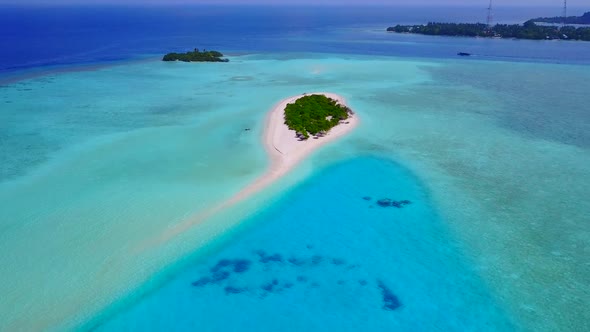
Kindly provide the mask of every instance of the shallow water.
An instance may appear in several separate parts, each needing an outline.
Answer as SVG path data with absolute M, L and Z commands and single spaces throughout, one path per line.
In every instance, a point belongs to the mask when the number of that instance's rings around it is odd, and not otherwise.
M 83 71 L 58 72 L 0 85 L 0 251 L 10 254 L 0 256 L 0 330 L 25 330 L 84 328 L 120 329 L 147 324 L 146 314 L 167 328 L 175 318 L 179 331 L 197 324 L 213 328 L 244 322 L 272 330 L 289 319 L 289 326 L 315 329 L 320 323 L 344 330 L 369 318 L 367 329 L 419 326 L 429 330 L 504 329 L 586 331 L 590 317 L 584 305 L 589 294 L 590 254 L 589 186 L 589 118 L 585 108 L 590 72 L 585 50 L 588 44 L 577 43 L 567 52 L 560 43 L 502 41 L 487 48 L 488 41 L 457 39 L 434 40 L 400 36 L 390 37 L 355 28 L 350 35 L 343 30 L 289 37 L 282 45 L 274 38 L 271 52 L 233 57 L 229 64 L 190 64 L 141 61 Z M 162 236 L 236 192 L 263 172 L 267 162 L 260 141 L 265 113 L 281 99 L 307 91 L 329 91 L 343 95 L 361 118 L 361 126 L 348 137 L 322 149 L 276 186 L 166 242 Z M 190 284 L 207 275 L 210 268 L 223 258 L 252 260 L 247 273 L 234 273 L 221 283 L 196 288 Z M 451 50 L 468 46 L 502 55 L 512 48 L 523 51 L 515 56 L 530 63 L 445 59 Z M 401 209 L 371 207 L 362 197 L 409 199 L 415 203 Z M 383 310 L 383 290 L 388 288 L 400 304 L 395 310 Z M 285 262 L 262 264 L 256 250 L 280 254 Z M 299 45 L 308 50 L 320 44 L 326 53 L 287 53 Z M 300 268 L 286 260 L 292 256 L 306 261 Z M 340 258 L 357 267 L 341 272 Z M 230 308 L 235 322 L 219 320 Z M 401 54 L 421 59 L 399 58 L 374 54 Z M 293 282 L 305 271 L 309 283 Z M 568 65 L 537 63 L 561 59 Z M 284 302 L 294 303 L 296 311 L 286 310 Z M 245 287 L 241 294 L 224 294 L 227 286 L 231 293 Z M 262 309 L 276 314 L 271 318 L 262 315 Z M 274 291 L 264 295 L 263 284 Z
M 126 310 L 98 327 L 102 331 L 147 330 L 221 330 L 294 331 L 307 330 L 372 331 L 417 329 L 422 330 L 514 330 L 512 324 L 462 252 L 461 246 L 449 233 L 430 205 L 427 194 L 410 172 L 387 160 L 370 157 L 359 157 L 323 169 L 283 196 L 280 200 L 243 224 L 216 252 L 203 259 L 188 263 L 182 272 Z M 400 201 L 400 205 L 388 206 L 386 199 Z
M 486 69 L 473 62 L 421 61 L 361 56 L 301 55 L 266 55 L 236 56 L 227 66 L 145 62 L 81 73 L 74 72 L 55 75 L 50 82 L 41 77 L 5 87 L 1 96 L 15 100 L 3 113 L 3 143 L 2 226 L 2 250 L 19 254 L 3 257 L 5 303 L 19 303 L 3 311 L 5 326 L 18 326 L 31 311 L 46 318 L 39 325 L 55 326 L 66 313 L 79 324 L 96 315 L 98 309 L 112 303 L 131 303 L 161 283 L 141 285 L 155 274 L 170 275 L 161 269 L 207 244 L 249 214 L 238 209 L 219 221 L 200 225 L 181 237 L 162 243 L 160 234 L 227 197 L 263 172 L 266 162 L 259 142 L 265 113 L 276 101 L 296 93 L 328 90 L 344 95 L 363 121 L 350 138 L 323 149 L 292 176 L 294 184 L 331 163 L 368 153 L 399 161 L 421 179 L 452 238 L 464 246 L 465 267 L 478 273 L 483 289 L 521 326 L 537 329 L 585 326 L 584 313 L 575 310 L 588 290 L 583 281 L 589 273 L 585 250 L 588 241 L 587 202 L 578 200 L 589 193 L 583 179 L 588 178 L 589 155 L 586 146 L 583 102 L 573 99 L 584 95 L 588 67 L 539 64 L 497 63 Z M 523 87 L 520 94 L 506 87 L 506 74 L 513 72 L 535 72 L 552 71 L 552 81 Z M 550 113 L 564 102 L 568 109 L 563 121 L 548 121 L 553 132 L 526 120 L 528 115 Z M 569 87 L 568 100 L 559 99 L 552 82 L 569 81 L 580 82 Z M 550 100 L 528 111 L 525 106 L 530 98 Z M 270 205 L 259 200 L 251 211 Z M 78 303 L 88 303 L 88 299 L 95 299 L 80 312 Z M 483 86 L 475 83 L 478 77 L 489 81 Z M 554 132 L 579 134 L 555 136 Z M 52 303 L 53 310 L 46 311 L 46 303 Z

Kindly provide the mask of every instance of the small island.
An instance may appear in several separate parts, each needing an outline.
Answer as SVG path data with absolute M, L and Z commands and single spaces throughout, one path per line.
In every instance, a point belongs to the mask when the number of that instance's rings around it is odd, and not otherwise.
M 284 99 L 273 106 L 266 116 L 262 142 L 268 154 L 270 161 L 267 171 L 240 191 L 217 206 L 207 211 L 193 222 L 197 222 L 221 210 L 239 202 L 271 185 L 289 172 L 316 150 L 349 134 L 359 125 L 361 119 L 346 106 L 346 101 L 342 96 L 327 92 L 304 93 Z M 310 131 L 320 130 L 319 127 L 325 128 L 325 121 L 317 121 L 321 114 L 323 120 L 329 121 L 331 127 L 325 136 L 317 139 L 309 140 L 296 136 L 296 132 L 288 127 L 286 123 L 286 109 L 295 110 L 300 106 L 304 109 L 294 112 L 303 115 L 290 114 L 288 118 L 302 118 L 300 131 L 306 131 L 309 136 Z M 318 126 L 318 130 L 313 128 L 315 122 L 324 123 Z M 309 119 L 304 119 L 303 113 L 309 115 Z M 335 121 L 341 117 L 347 121 Z
M 162 61 L 171 61 L 194 62 L 229 62 L 229 59 L 223 58 L 223 54 L 217 51 L 209 51 L 205 50 L 201 51 L 195 48 L 194 51 L 190 51 L 185 53 L 168 53 L 163 57 Z
M 312 135 L 316 138 L 321 137 L 326 135 L 330 129 L 347 120 L 353 113 L 350 108 L 341 104 L 336 100 L 324 95 L 318 94 L 306 95 L 298 99 L 294 102 L 286 105 L 284 113 L 284 122 L 290 130 L 295 130 L 297 139 L 304 140 L 308 139 Z
M 425 25 L 398 25 L 387 28 L 388 32 L 420 34 L 424 35 L 443 36 L 485 37 L 492 38 L 527 39 L 534 40 L 575 40 L 590 41 L 590 27 L 558 26 L 551 26 L 534 24 L 537 19 L 527 21 L 523 24 L 497 24 L 493 26 L 489 26 L 481 23 L 441 23 L 431 22 Z

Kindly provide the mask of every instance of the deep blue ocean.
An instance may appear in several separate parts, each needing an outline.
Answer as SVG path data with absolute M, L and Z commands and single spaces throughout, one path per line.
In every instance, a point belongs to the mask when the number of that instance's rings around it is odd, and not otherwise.
M 40 7 L 2 6 L 0 12 L 0 75 L 25 69 L 40 70 L 47 67 L 81 64 L 95 64 L 133 59 L 174 51 L 181 51 L 191 47 L 218 49 L 234 53 L 263 52 L 267 51 L 282 52 L 342 53 L 414 57 L 443 58 L 454 57 L 459 50 L 477 54 L 479 59 L 561 62 L 587 62 L 588 58 L 579 42 L 563 43 L 563 50 L 536 41 L 521 41 L 518 48 L 508 41 L 479 40 L 475 44 L 471 38 L 437 38 L 422 36 L 416 40 L 407 36 L 381 33 L 389 26 L 397 24 L 419 24 L 432 21 L 443 22 L 485 22 L 486 11 L 478 7 L 343 7 L 321 6 L 306 7 L 264 6 L 128 7 L 122 6 Z M 523 8 L 519 7 L 499 8 L 495 12 L 496 23 L 521 23 L 533 17 L 557 15 L 558 7 Z M 572 13 L 583 13 L 582 9 L 570 8 Z

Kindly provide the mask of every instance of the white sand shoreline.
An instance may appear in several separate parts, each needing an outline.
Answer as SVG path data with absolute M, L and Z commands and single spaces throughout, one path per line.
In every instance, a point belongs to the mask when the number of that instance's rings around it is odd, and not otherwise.
M 336 94 L 323 92 L 318 92 L 314 93 L 309 93 L 287 98 L 278 103 L 268 114 L 263 138 L 265 147 L 271 159 L 271 164 L 268 171 L 275 176 L 279 177 L 285 174 L 319 147 L 340 137 L 352 131 L 358 124 L 358 119 L 356 115 L 353 115 L 347 119 L 346 124 L 341 124 L 331 129 L 327 135 L 323 137 L 301 141 L 296 136 L 295 131 L 289 129 L 284 123 L 284 110 L 287 105 L 306 95 L 320 94 L 336 100 L 342 105 L 346 105 L 344 98 Z
M 284 123 L 284 110 L 286 105 L 304 96 L 302 95 L 286 98 L 275 105 L 266 116 L 264 130 L 261 139 L 270 159 L 270 163 L 266 171 L 255 180 L 232 196 L 222 202 L 183 220 L 154 237 L 148 238 L 128 249 L 124 256 L 113 256 L 105 265 L 110 269 L 127 265 L 137 267 L 131 274 L 125 273 L 119 276 L 114 285 L 121 285 L 132 280 L 136 285 L 144 282 L 158 270 L 158 263 L 148 266 L 137 265 L 139 256 L 145 260 L 149 252 L 155 249 L 167 250 L 173 249 L 176 254 L 182 255 L 194 249 L 194 239 L 186 244 L 176 243 L 169 247 L 175 238 L 179 237 L 226 209 L 235 205 L 266 188 L 285 175 L 299 163 L 320 147 L 349 133 L 360 123 L 356 114 L 346 120 L 349 124 L 340 124 L 333 128 L 323 137 L 301 141 L 296 137 L 296 133 L 288 128 Z M 107 295 L 98 300 L 96 308 L 91 309 L 73 321 L 64 323 L 70 326 L 76 326 L 90 316 L 94 315 L 93 310 L 104 310 L 104 306 L 108 307 L 116 304 L 119 298 L 124 296 L 122 288 L 115 288 L 111 297 Z M 345 101 L 341 96 L 330 93 L 310 93 L 324 95 L 337 100 L 345 106 Z M 93 289 L 103 289 L 106 280 L 96 279 Z M 214 238 L 206 236 L 200 241 L 201 245 L 205 245 Z M 210 229 L 205 228 L 204 233 L 210 235 Z M 39 324 L 37 329 L 42 329 L 46 327 Z M 231 224 L 236 224 L 241 220 L 234 220 Z M 93 293 L 93 297 L 98 296 Z
M 217 205 L 170 228 L 155 240 L 149 241 L 138 248 L 137 251 L 141 251 L 163 243 L 204 221 L 222 210 L 240 202 L 254 194 L 261 191 L 291 171 L 296 165 L 320 147 L 347 134 L 357 127 L 360 122 L 356 113 L 351 116 L 346 120 L 347 124 L 340 124 L 334 127 L 323 137 L 301 141 L 296 136 L 296 132 L 288 128 L 284 123 L 284 110 L 287 105 L 306 95 L 320 94 L 336 100 L 342 105 L 346 105 L 344 97 L 333 93 L 315 92 L 295 96 L 284 99 L 273 107 L 266 117 L 262 140 L 270 159 L 270 164 L 265 172 L 255 180 L 231 197 Z
M 274 106 L 266 116 L 264 130 L 261 139 L 271 161 L 266 171 L 255 180 L 232 196 L 216 205 L 180 221 L 157 235 L 127 247 L 124 255 L 113 254 L 105 260 L 96 274 L 97 278 L 92 278 L 84 282 L 87 299 L 95 301 L 87 305 L 84 311 L 76 317 L 76 313 L 80 306 L 70 305 L 46 322 L 31 321 L 24 325 L 31 326 L 33 330 L 41 330 L 49 328 L 51 324 L 61 324 L 64 329 L 86 329 L 97 323 L 93 318 L 97 313 L 105 310 L 109 311 L 118 308 L 120 300 L 125 298 L 134 287 L 144 283 L 161 269 L 161 264 L 169 264 L 169 260 L 161 260 L 163 256 L 154 258 L 153 251 L 167 251 L 175 254 L 177 258 L 195 250 L 195 238 L 185 242 L 180 241 L 185 234 L 190 234 L 190 230 L 205 222 L 213 216 L 263 190 L 285 175 L 318 148 L 352 131 L 360 123 L 355 114 L 347 120 L 349 124 L 340 124 L 332 129 L 326 136 L 316 139 L 311 138 L 305 141 L 299 141 L 295 132 L 288 129 L 284 122 L 284 110 L 287 104 L 292 102 L 305 95 L 299 95 L 284 99 Z M 204 227 L 200 245 L 204 246 L 215 237 L 210 228 Z M 344 104 L 344 99 L 338 95 L 327 93 L 314 93 L 326 95 Z M 231 225 L 237 224 L 241 219 L 230 220 Z M 68 300 L 71 305 L 75 300 L 83 301 L 75 297 Z M 18 326 L 18 321 L 8 323 L 12 326 Z M 64 317 L 73 317 L 70 322 Z M 116 275 L 112 272 L 116 270 L 120 270 Z
M 316 139 L 311 138 L 302 141 L 297 138 L 295 130 L 290 130 L 284 122 L 284 111 L 287 105 L 306 95 L 320 94 L 336 100 L 342 105 L 346 105 L 345 100 L 343 97 L 333 93 L 319 92 L 313 92 L 295 96 L 284 99 L 275 105 L 267 115 L 263 135 L 263 143 L 270 159 L 270 164 L 266 172 L 257 179 L 228 200 L 224 206 L 234 204 L 245 199 L 251 195 L 262 190 L 289 172 L 300 162 L 320 147 L 345 135 L 352 131 L 359 123 L 358 117 L 355 113 L 347 119 L 345 124 L 340 124 L 333 128 L 323 137 Z

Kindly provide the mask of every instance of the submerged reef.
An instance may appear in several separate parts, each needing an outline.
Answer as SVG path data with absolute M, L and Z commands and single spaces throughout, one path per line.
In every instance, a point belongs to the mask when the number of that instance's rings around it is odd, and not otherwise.
M 214 273 L 224 270 L 225 268 L 229 268 L 235 272 L 240 273 L 247 271 L 249 269 L 252 262 L 246 259 L 236 259 L 232 260 L 226 259 L 222 259 L 214 266 L 209 270 Z
M 407 205 L 408 205 L 412 203 L 408 200 L 404 200 L 398 201 L 387 198 L 377 200 L 377 204 L 381 207 L 389 207 L 402 208 Z
M 265 250 L 257 250 L 252 253 L 256 259 L 242 258 L 229 259 L 225 258 L 219 260 L 208 269 L 206 273 L 190 284 L 195 288 L 214 286 L 219 287 L 226 296 L 243 294 L 263 298 L 289 291 L 308 291 L 319 288 L 328 283 L 340 287 L 351 288 L 360 291 L 360 286 L 369 292 L 370 288 L 365 288 L 369 283 L 364 279 L 359 279 L 358 271 L 359 264 L 349 264 L 344 259 L 336 257 L 328 257 L 311 253 L 307 256 L 301 258 L 291 253 L 285 261 L 283 254 L 279 253 L 268 254 Z M 401 307 L 401 303 L 397 296 L 381 281 L 377 279 L 377 289 L 382 294 L 381 309 L 391 311 Z M 308 273 L 318 269 L 336 269 L 339 278 L 333 280 L 315 279 Z M 243 276 L 253 269 L 263 271 L 265 276 L 270 278 L 260 283 Z M 288 278 L 278 276 L 285 269 L 303 273 Z
M 401 303 L 397 297 L 382 281 L 378 280 L 377 283 L 382 292 L 383 302 L 383 309 L 388 310 L 395 310 L 401 307 Z
M 394 200 L 390 198 L 381 198 L 383 199 L 378 199 L 376 202 L 377 205 L 384 208 L 389 207 L 402 208 L 413 203 L 409 200 Z M 372 197 L 365 196 L 361 198 L 366 201 L 370 201 Z
M 258 253 L 259 257 L 259 261 L 262 263 L 269 263 L 274 262 L 281 263 L 283 262 L 283 258 L 281 254 L 276 253 L 271 255 L 267 255 L 264 251 L 259 251 Z
M 247 290 L 246 288 L 240 288 L 232 286 L 226 286 L 224 289 L 226 295 L 234 294 L 238 294 L 243 292 Z

